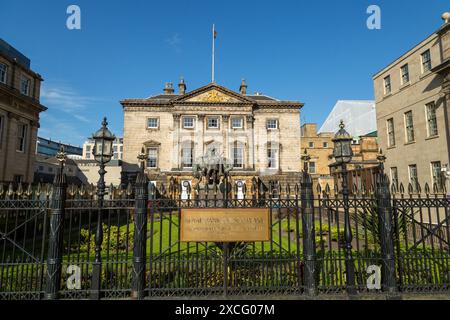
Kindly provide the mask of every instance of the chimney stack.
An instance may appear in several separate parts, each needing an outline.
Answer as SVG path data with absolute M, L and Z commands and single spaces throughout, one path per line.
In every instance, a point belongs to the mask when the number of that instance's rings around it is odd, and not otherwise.
M 186 92 L 186 85 L 183 78 L 181 78 L 179 83 L 178 85 L 179 89 L 179 93 L 180 95 L 184 95 Z
M 245 79 L 242 79 L 241 83 L 240 88 L 239 90 L 242 95 L 246 95 L 247 93 L 247 85 Z
M 167 81 L 164 91 L 164 93 L 169 95 L 174 93 L 173 84 L 174 83 L 168 82 Z
M 445 24 L 450 22 L 450 13 L 448 12 L 446 12 L 442 14 L 442 20 L 444 21 L 444 25 Z

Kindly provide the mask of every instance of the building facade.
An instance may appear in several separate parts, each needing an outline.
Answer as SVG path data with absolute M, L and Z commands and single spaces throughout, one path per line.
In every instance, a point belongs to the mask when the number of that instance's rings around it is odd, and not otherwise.
M 47 109 L 40 103 L 40 87 L 43 80 L 41 76 L 30 69 L 30 60 L 17 51 L 4 41 L 0 39 L 0 181 L 5 182 L 22 182 L 29 183 L 33 181 L 37 134 L 39 126 L 39 114 Z
M 47 183 L 52 184 L 54 181 L 55 175 L 57 174 L 60 167 L 60 163 L 56 157 L 54 156 L 49 157 L 38 154 L 36 157 L 36 160 L 34 164 L 34 183 L 36 184 L 40 183 L 43 184 Z M 65 167 L 64 171 L 66 175 L 66 182 L 69 184 L 81 185 L 82 184 L 87 184 L 87 180 L 84 178 L 82 176 L 75 161 L 68 158 L 65 163 Z
M 309 164 L 309 172 L 313 179 L 314 184 L 319 184 L 323 190 L 327 184 L 333 187 L 334 183 L 330 170 L 330 164 L 334 161 L 332 156 L 334 145 L 332 141 L 335 133 L 331 132 L 327 132 L 317 133 L 317 124 L 308 123 L 301 126 L 301 148 L 300 152 L 305 152 L 305 150 L 310 157 Z
M 405 190 L 410 184 L 415 191 L 426 183 L 431 187 L 435 185 L 440 186 L 445 185 L 445 180 L 441 170 L 450 163 L 449 114 L 450 76 L 450 24 L 447 20 L 442 27 L 427 38 L 376 74 L 373 78 L 375 92 L 379 143 L 387 158 L 385 166 L 392 182 L 396 184 L 403 183 Z
M 335 132 L 327 132 L 317 133 L 317 124 L 304 124 L 301 129 L 302 135 L 301 146 L 302 144 L 302 152 L 306 152 L 310 156 L 309 165 L 309 171 L 313 179 L 315 189 L 318 183 L 324 191 L 327 184 L 332 191 L 337 186 L 341 186 L 340 167 L 335 165 L 333 154 L 334 145 L 333 140 Z M 375 182 L 373 178 L 377 171 L 378 164 L 377 157 L 379 152 L 377 138 L 377 131 L 363 136 L 354 137 L 352 145 L 353 156 L 351 162 L 346 166 L 349 173 L 349 184 L 360 189 L 364 183 L 367 186 Z
M 300 151 L 300 110 L 303 104 L 295 101 L 283 101 L 260 94 L 246 95 L 247 85 L 243 80 L 238 93 L 213 83 L 187 93 L 185 84 L 183 80 L 179 84 L 179 93 L 175 94 L 172 84 L 167 84 L 163 94 L 144 99 L 129 99 L 121 101 L 124 113 L 124 147 L 123 168 L 124 180 L 133 180 L 138 170 L 138 155 L 144 147 L 149 158 L 146 164 L 146 171 L 151 181 L 166 182 L 171 176 L 180 181 L 193 181 L 193 167 L 200 157 L 212 153 L 227 158 L 233 166 L 232 175 L 249 183 L 253 177 L 258 177 L 262 182 L 279 181 L 286 182 L 290 180 L 298 182 L 301 169 Z

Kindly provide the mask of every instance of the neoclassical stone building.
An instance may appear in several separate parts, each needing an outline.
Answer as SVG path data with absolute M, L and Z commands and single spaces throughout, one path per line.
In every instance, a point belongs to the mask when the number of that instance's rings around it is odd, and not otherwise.
M 440 28 L 409 51 L 377 73 L 373 78 L 374 82 L 378 133 L 380 146 L 387 157 L 385 167 L 390 176 L 391 181 L 396 185 L 403 184 L 406 190 L 410 183 L 414 191 L 423 190 L 425 184 L 441 187 L 449 182 L 442 170 L 448 171 L 450 163 L 450 57 L 450 13 L 443 15 L 444 23 Z
M 158 183 L 167 182 L 170 177 L 174 177 L 179 182 L 186 181 L 195 182 L 192 169 L 198 158 L 212 151 L 228 159 L 234 165 L 231 174 L 235 179 L 241 179 L 249 183 L 254 176 L 264 183 L 277 180 L 284 182 L 298 182 L 301 169 L 300 148 L 300 110 L 304 104 L 296 101 L 283 101 L 261 94 L 247 95 L 247 85 L 243 80 L 238 93 L 213 83 L 190 92 L 186 92 L 186 84 L 181 79 L 178 94 L 174 93 L 173 85 L 168 83 L 162 94 L 143 99 L 128 99 L 121 101 L 124 113 L 123 164 L 123 181 L 133 180 L 138 169 L 137 157 L 143 147 L 147 150 L 148 156 L 146 171 L 150 180 Z
M 40 75 L 31 70 L 30 65 L 30 60 L 3 40 L 0 38 L 0 182 L 31 183 L 33 180 L 36 149 L 37 134 L 39 126 L 39 114 L 47 109 L 40 102 L 40 87 L 43 80 Z

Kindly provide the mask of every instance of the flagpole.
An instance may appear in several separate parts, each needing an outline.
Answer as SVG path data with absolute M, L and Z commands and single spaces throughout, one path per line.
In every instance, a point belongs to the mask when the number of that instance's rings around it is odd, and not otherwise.
M 215 80 L 215 76 L 214 72 L 215 64 L 215 24 L 213 24 L 212 41 L 212 81 L 214 84 Z

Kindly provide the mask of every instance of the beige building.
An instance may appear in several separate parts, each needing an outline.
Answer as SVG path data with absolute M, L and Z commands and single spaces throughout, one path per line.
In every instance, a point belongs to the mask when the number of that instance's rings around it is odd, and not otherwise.
M 307 152 L 311 158 L 309 164 L 309 172 L 313 179 L 314 184 L 319 183 L 323 189 L 328 183 L 332 188 L 334 184 L 333 179 L 330 173 L 330 169 L 329 165 L 334 161 L 332 157 L 333 149 L 334 145 L 332 141 L 335 133 L 331 132 L 327 132 L 317 133 L 317 124 L 302 124 L 301 131 L 301 153 Z
M 304 124 L 301 129 L 302 137 L 301 143 L 302 147 L 302 152 L 306 151 L 310 157 L 309 170 L 312 176 L 315 189 L 318 182 L 323 190 L 328 184 L 332 190 L 337 182 L 340 185 L 341 181 L 338 178 L 339 169 L 333 166 L 334 162 L 333 153 L 334 144 L 332 140 L 336 132 L 327 132 L 317 133 L 317 124 Z M 377 156 L 379 151 L 376 132 L 371 133 L 363 136 L 355 137 L 352 144 L 353 155 L 352 160 L 347 167 L 349 174 L 349 181 L 350 185 L 354 185 L 360 189 L 363 183 L 369 184 L 373 182 L 372 175 L 377 172 L 372 169 L 378 165 Z
M 50 157 L 37 154 L 36 159 L 34 165 L 34 183 L 42 183 L 40 184 L 48 183 L 52 184 L 57 173 L 60 167 L 60 163 L 55 156 L 50 156 Z M 77 184 L 75 185 L 85 184 L 87 181 L 81 177 L 78 167 L 76 163 L 73 159 L 67 158 L 65 165 L 64 173 L 66 174 L 66 180 L 68 184 Z
M 40 102 L 40 87 L 43 80 L 41 76 L 30 69 L 30 60 L 17 51 L 4 41 L 0 39 L 0 181 L 5 182 L 20 182 L 31 183 L 33 180 L 36 151 L 37 132 L 39 127 L 39 113 L 47 109 Z
M 415 189 L 418 182 L 423 187 L 426 182 L 431 188 L 434 184 L 441 185 L 445 182 L 441 169 L 450 163 L 449 150 L 449 107 L 450 85 L 450 24 L 447 20 L 441 28 L 373 76 L 375 93 L 379 143 L 387 158 L 385 166 L 393 183 L 403 183 L 406 190 L 410 182 Z
M 94 160 L 74 159 L 68 156 L 65 165 L 64 173 L 66 174 L 67 182 L 69 184 L 82 185 L 96 185 L 99 179 L 99 164 Z M 49 157 L 38 155 L 37 154 L 34 166 L 34 183 L 53 183 L 55 176 L 59 169 L 60 164 L 55 156 Z M 111 160 L 106 166 L 105 183 L 108 188 L 111 184 L 116 187 L 121 185 L 121 176 L 122 168 L 120 160 Z
M 98 164 L 95 160 L 75 160 L 74 162 L 77 167 L 77 176 L 80 181 L 84 184 L 91 184 L 96 185 L 100 177 L 98 172 L 100 168 Z M 112 160 L 106 164 L 105 184 L 108 186 L 112 185 L 116 187 L 121 185 L 122 168 L 122 164 L 120 160 Z
M 232 175 L 248 182 L 255 176 L 260 178 L 263 183 L 274 180 L 298 182 L 301 169 L 300 151 L 300 110 L 303 104 L 296 101 L 283 101 L 262 94 L 248 95 L 246 81 L 242 82 L 238 93 L 213 83 L 187 93 L 186 86 L 182 80 L 179 85 L 179 93 L 175 94 L 172 84 L 167 84 L 164 93 L 145 99 L 128 99 L 121 101 L 124 113 L 124 153 L 123 160 L 124 180 L 132 180 L 136 174 L 138 163 L 137 157 L 143 147 L 147 150 L 148 157 L 146 171 L 151 181 L 165 182 L 172 175 L 175 179 L 193 181 L 192 167 L 200 157 L 212 152 L 228 159 L 233 165 Z

